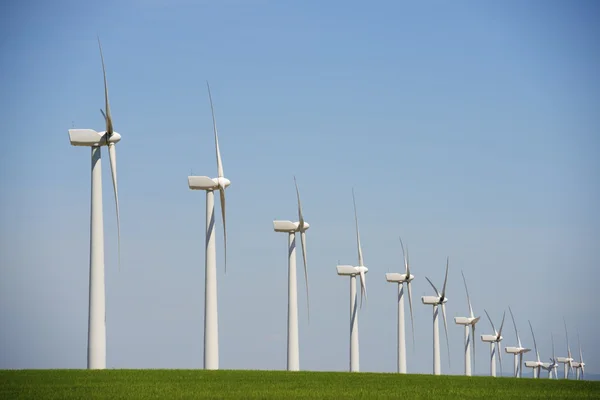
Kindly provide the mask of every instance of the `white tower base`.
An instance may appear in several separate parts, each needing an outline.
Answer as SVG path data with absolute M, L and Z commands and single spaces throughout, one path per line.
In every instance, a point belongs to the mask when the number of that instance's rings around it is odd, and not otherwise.
M 216 256 L 215 235 L 214 194 L 213 190 L 206 190 L 206 241 L 205 264 L 205 304 L 204 327 L 204 369 L 215 370 L 219 368 L 218 318 L 217 303 L 217 283 Z
M 287 355 L 287 371 L 299 371 L 299 348 L 298 325 L 297 287 L 296 258 L 295 232 L 289 233 L 288 248 L 288 253 L 289 257 L 288 262 L 288 332 Z
M 105 276 L 104 253 L 103 218 L 102 193 L 101 147 L 95 145 L 91 150 L 91 207 L 90 230 L 90 260 L 89 293 L 88 346 L 87 369 L 106 369 L 106 324 L 105 301 Z

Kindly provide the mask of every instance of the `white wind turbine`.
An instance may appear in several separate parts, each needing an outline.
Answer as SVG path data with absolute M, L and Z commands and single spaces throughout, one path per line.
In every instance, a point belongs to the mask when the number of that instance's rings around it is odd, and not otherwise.
M 359 275 L 361 284 L 361 308 L 363 295 L 367 299 L 365 274 L 368 272 L 368 268 L 364 266 L 360 238 L 354 193 L 352 189 L 355 218 L 357 242 L 358 254 L 358 266 L 344 265 L 337 265 L 337 274 L 343 276 L 350 276 L 350 372 L 359 372 L 359 348 L 358 325 L 358 317 L 356 283 L 356 276 Z
M 499 330 L 497 332 L 492 321 L 489 315 L 485 309 L 483 310 L 486 314 L 494 331 L 494 335 L 481 335 L 482 341 L 490 343 L 490 372 L 491 376 L 496 377 L 496 367 L 495 356 L 497 351 L 499 359 L 500 365 L 500 376 L 502 376 L 502 361 L 501 342 L 503 338 L 501 335 L 505 318 L 505 311 L 503 314 L 501 325 Z
M 514 377 L 522 378 L 523 360 L 523 354 L 528 352 L 532 349 L 522 347 L 520 339 L 512 311 L 509 305 L 509 312 L 510 312 L 517 339 L 518 347 L 505 347 L 505 352 L 514 355 Z
M 436 375 L 440 375 L 441 368 L 440 363 L 439 334 L 438 311 L 439 306 L 441 306 L 444 321 L 444 325 L 446 337 L 448 356 L 448 361 L 450 366 L 450 358 L 448 334 L 445 308 L 445 304 L 448 300 L 445 294 L 448 274 L 449 258 L 448 256 L 447 261 L 445 277 L 441 294 L 427 276 L 426 279 L 433 288 L 436 293 L 436 296 L 422 296 L 422 303 L 426 305 L 433 305 L 433 373 Z
M 536 360 L 534 361 L 526 361 L 525 363 L 526 367 L 534 369 L 533 370 L 533 378 L 539 378 L 540 374 L 540 369 L 543 364 L 540 360 L 539 352 L 538 351 L 534 333 L 530 321 L 529 322 L 528 320 L 531 331 L 534 343 L 534 347 L 536 355 Z
M 214 231 L 215 220 L 214 211 L 214 191 L 219 189 L 220 195 L 224 237 L 224 263 L 226 272 L 227 260 L 227 241 L 225 217 L 225 189 L 230 185 L 230 181 L 224 177 L 223 169 L 219 147 L 216 123 L 210 88 L 207 81 L 208 94 L 211 107 L 216 153 L 218 178 L 210 178 L 206 176 L 188 176 L 188 185 L 191 190 L 206 190 L 206 214 L 205 289 L 204 337 L 204 369 L 219 369 L 219 363 L 217 288 L 216 261 L 216 251 Z
M 398 284 L 398 295 L 397 299 L 398 305 L 398 317 L 397 326 L 398 344 L 398 365 L 397 369 L 399 373 L 406 373 L 406 348 L 405 329 L 404 306 L 404 283 L 406 283 L 408 293 L 411 319 L 413 346 L 414 348 L 414 325 L 412 304 L 411 281 L 415 278 L 410 272 L 408 252 L 408 247 L 405 252 L 402 240 L 400 237 L 400 242 L 402 249 L 405 268 L 405 273 L 386 273 L 386 281 Z
M 108 97 L 108 93 L 104 63 L 101 45 L 98 38 L 104 79 L 105 111 L 101 110 L 105 119 L 106 127 L 105 132 L 97 132 L 91 129 L 69 129 L 70 145 L 91 147 L 91 206 L 90 229 L 90 256 L 89 299 L 88 340 L 87 369 L 106 369 L 106 328 L 105 293 L 104 237 L 102 199 L 101 146 L 108 146 L 109 156 L 116 208 L 119 263 L 120 266 L 120 225 L 117 184 L 116 155 L 115 144 L 121 140 L 120 133 L 114 132 Z
M 292 371 L 299 371 L 299 344 L 298 321 L 297 286 L 296 261 L 296 232 L 300 232 L 307 294 L 307 311 L 309 304 L 308 285 L 306 255 L 306 231 L 311 226 L 304 220 L 298 187 L 294 176 L 298 205 L 298 222 L 286 221 L 281 221 L 277 220 L 273 222 L 275 232 L 288 232 L 288 332 L 287 355 L 287 370 Z
M 584 371 L 585 363 L 583 360 L 582 351 L 578 332 L 578 336 L 579 352 L 580 357 L 579 361 L 573 361 L 572 364 L 576 372 L 576 380 L 583 380 L 584 378 Z
M 569 344 L 568 338 L 568 334 L 566 322 L 563 317 L 563 319 L 565 330 L 566 339 L 567 347 L 567 352 L 568 356 L 566 357 L 559 357 L 558 356 L 557 361 L 564 364 L 564 379 L 568 379 L 568 375 L 569 371 L 573 368 L 573 360 Z
M 549 372 L 548 373 L 548 378 L 552 379 L 553 373 L 556 380 L 557 378 L 557 372 L 558 364 L 557 360 L 555 356 L 555 351 L 554 344 L 553 335 L 551 332 L 552 350 L 552 356 L 550 359 L 551 363 L 542 363 L 541 369 L 542 368 Z
M 469 295 L 465 277 L 461 269 L 462 275 L 467 297 L 469 309 L 469 317 L 455 317 L 455 323 L 459 325 L 464 325 L 465 329 L 465 376 L 471 376 L 472 372 L 471 367 L 471 353 L 470 346 L 472 341 L 473 345 L 473 362 L 475 359 L 475 328 L 476 324 L 480 319 L 480 317 L 475 317 L 473 311 Z M 471 327 L 471 335 L 469 332 L 469 327 Z

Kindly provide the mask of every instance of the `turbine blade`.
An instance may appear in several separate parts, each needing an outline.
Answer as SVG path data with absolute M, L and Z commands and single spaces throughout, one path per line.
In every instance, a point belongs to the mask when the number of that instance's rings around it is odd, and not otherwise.
M 365 277 L 365 274 L 362 270 L 360 273 L 361 289 L 361 308 L 362 306 L 362 302 L 363 294 L 366 302 L 367 300 L 366 281 Z
M 355 200 L 354 189 L 352 189 L 352 193 L 353 199 L 355 218 L 356 230 L 357 237 L 358 257 L 358 266 L 363 266 L 363 258 L 361 245 L 360 241 L 360 237 L 358 221 L 357 217 L 356 204 Z
M 465 277 L 463 272 L 461 269 L 461 274 L 463 278 L 464 286 L 465 286 L 468 303 L 470 315 L 471 319 L 472 317 L 473 319 L 474 315 L 472 307 L 470 300 L 469 294 Z
M 497 332 L 491 319 L 487 311 L 487 310 L 484 309 L 484 311 L 486 314 L 490 323 L 491 323 L 493 329 L 495 334 L 497 334 Z
M 500 328 L 498 332 L 497 337 L 499 338 L 501 337 L 501 333 L 503 328 L 503 326 L 505 319 L 505 311 L 504 311 L 502 320 Z
M 407 282 L 407 287 L 409 300 L 409 304 L 411 320 L 412 337 L 413 347 L 413 352 L 415 348 L 415 342 L 414 325 L 413 310 L 412 301 L 412 297 L 411 282 Z
M 568 333 L 567 328 L 566 321 L 563 316 L 563 320 L 565 329 L 566 339 L 568 350 L 568 357 L 571 358 L 571 353 L 569 343 L 568 337 Z
M 521 343 L 518 333 L 518 332 L 515 321 L 514 316 L 510 307 L 509 305 L 509 310 L 513 324 L 515 331 L 518 342 L 518 346 L 522 348 Z
M 299 228 L 301 231 L 304 227 L 304 222 L 301 204 L 298 186 L 297 183 L 296 178 L 294 175 L 294 180 L 296 188 L 297 197 L 298 209 L 299 224 Z
M 102 113 L 105 117 L 106 127 L 106 132 L 109 139 L 113 133 L 113 129 L 112 120 L 108 96 L 108 92 L 104 61 L 103 56 L 102 47 L 98 36 L 98 42 L 100 51 L 102 66 L 104 82 L 105 102 L 105 109 L 106 114 Z
M 108 146 L 109 154 L 113 187 L 115 199 L 116 213 L 117 226 L 118 240 L 118 257 L 119 271 L 121 266 L 121 255 L 120 232 L 120 219 L 119 210 L 118 193 L 117 178 L 116 155 L 116 149 L 114 143 L 110 143 Z
M 310 323 L 309 298 L 309 287 L 307 269 L 307 263 L 306 246 L 306 242 L 305 231 L 301 232 L 301 240 L 302 250 L 304 265 L 304 271 L 306 287 L 307 305 L 307 310 L 308 320 Z
M 580 341 L 579 332 L 577 332 L 578 341 L 580 357 L 580 364 L 583 363 L 582 351 Z M 582 370 L 583 372 L 583 367 Z
M 217 163 L 218 177 L 224 177 L 222 164 L 220 152 L 219 148 L 218 137 L 216 121 L 212 99 L 210 88 L 208 81 L 207 82 L 207 86 L 209 98 L 211 109 L 213 124 L 213 128 L 215 140 L 215 144 Z
M 445 277 L 442 291 L 441 296 L 441 297 L 445 297 L 448 273 L 449 257 L 447 257 L 447 261 Z
M 556 358 L 555 354 L 555 350 L 553 337 L 553 333 L 551 333 L 552 351 L 553 349 L 552 354 L 553 363 Z
M 536 352 L 537 360 L 539 363 L 539 354 L 537 349 L 537 345 L 536 342 L 535 337 L 532 326 L 529 320 L 528 321 L 532 335 L 534 343 L 535 352 Z
M 430 284 L 431 285 L 438 296 L 441 296 L 439 292 L 435 286 L 428 277 L 425 277 L 426 279 Z
M 444 323 L 445 333 L 447 345 L 448 361 L 450 367 L 451 365 L 451 360 L 450 356 L 449 343 L 447 325 L 447 321 L 446 314 L 445 305 L 443 302 L 441 305 Z
M 402 250 L 403 258 L 405 266 L 405 271 L 408 279 L 409 275 L 409 270 L 407 258 L 404 246 L 401 237 L 399 237 L 400 242 Z
M 220 194 L 221 210 L 223 226 L 224 242 L 224 262 L 225 272 L 226 274 L 227 262 L 227 245 L 226 222 L 226 209 L 225 194 L 225 190 L 222 186 L 219 190 Z

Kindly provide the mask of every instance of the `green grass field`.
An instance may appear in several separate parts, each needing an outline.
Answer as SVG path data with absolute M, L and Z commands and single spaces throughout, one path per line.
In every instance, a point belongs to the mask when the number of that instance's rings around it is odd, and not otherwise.
M 0 399 L 184 399 L 199 398 L 222 399 L 344 399 L 354 398 L 375 399 L 439 399 L 443 398 L 462 399 L 470 398 L 507 399 L 600 399 L 600 381 L 586 381 L 448 376 L 383 374 L 379 373 L 297 372 L 293 373 L 281 371 L 240 371 L 226 370 L 216 371 L 194 370 L 108 370 L 98 371 L 76 370 L 0 370 Z

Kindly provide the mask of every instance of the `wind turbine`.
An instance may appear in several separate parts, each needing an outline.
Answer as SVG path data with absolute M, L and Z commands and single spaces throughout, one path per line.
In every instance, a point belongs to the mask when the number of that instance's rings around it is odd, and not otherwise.
M 337 265 L 337 274 L 343 276 L 350 276 L 350 372 L 359 372 L 359 350 L 357 296 L 356 287 L 356 276 L 359 275 L 361 284 L 361 308 L 363 295 L 367 299 L 365 274 L 368 272 L 368 268 L 364 266 L 363 259 L 355 201 L 354 190 L 352 190 L 355 218 L 357 242 L 358 254 L 358 266 L 344 265 Z
M 306 252 L 306 243 L 305 232 L 309 229 L 310 225 L 304 220 L 298 187 L 295 177 L 294 176 L 298 205 L 298 222 L 284 221 L 277 220 L 273 222 L 275 232 L 284 232 L 288 233 L 288 332 L 287 355 L 287 371 L 299 371 L 299 345 L 298 322 L 297 285 L 296 262 L 296 232 L 300 232 L 307 294 L 307 311 L 309 303 Z
M 526 361 L 525 363 L 526 367 L 534 369 L 533 370 L 533 378 L 539 378 L 540 374 L 540 369 L 542 365 L 537 347 L 536 341 L 535 340 L 535 336 L 530 321 L 529 322 L 528 320 L 531 331 L 534 342 L 534 347 L 536 355 L 536 361 Z
M 438 307 L 441 306 L 443 315 L 447 346 L 448 356 L 448 361 L 450 366 L 450 357 L 448 336 L 445 307 L 445 303 L 449 300 L 445 297 L 448 272 L 449 258 L 448 256 L 447 261 L 445 277 L 441 294 L 427 276 L 426 279 L 433 288 L 436 293 L 436 296 L 422 296 L 422 303 L 426 305 L 433 305 L 433 373 L 436 375 L 440 375 L 440 361 L 439 338 Z
M 218 174 L 218 178 L 210 178 L 206 176 L 188 176 L 188 185 L 191 190 L 206 190 L 206 214 L 205 289 L 204 337 L 204 369 L 219 369 L 218 323 L 217 292 L 216 259 L 216 250 L 214 232 L 215 219 L 214 212 L 214 191 L 219 189 L 220 195 L 224 237 L 224 248 L 225 272 L 227 263 L 227 243 L 225 209 L 225 189 L 232 183 L 224 175 L 218 141 L 218 136 L 210 88 L 207 81 L 207 86 L 212 115 Z
M 497 351 L 499 359 L 500 365 L 500 376 L 502 376 L 502 361 L 501 342 L 503 338 L 501 335 L 505 318 L 505 311 L 503 314 L 501 325 L 499 330 L 497 332 L 492 321 L 489 315 L 485 309 L 484 310 L 490 322 L 494 331 L 494 335 L 481 335 L 482 341 L 490 343 L 490 372 L 491 376 L 496 377 L 496 369 L 495 356 Z
M 580 357 L 579 361 L 573 361 L 573 368 L 575 368 L 576 372 L 576 380 L 583 380 L 584 378 L 584 371 L 585 363 L 583 360 L 582 352 L 579 338 L 579 334 L 578 332 L 578 336 L 579 352 Z
M 557 361 L 564 364 L 564 379 L 568 379 L 568 376 L 569 372 L 573 367 L 573 360 L 569 344 L 568 338 L 568 334 L 566 322 L 563 317 L 563 319 L 565 330 L 566 339 L 567 347 L 567 352 L 568 356 L 566 357 L 559 357 L 558 356 Z
M 475 317 L 473 311 L 464 274 L 461 269 L 461 275 L 462 275 L 467 297 L 469 309 L 469 317 L 455 317 L 455 324 L 464 325 L 465 329 L 465 375 L 470 377 L 472 373 L 471 368 L 471 354 L 470 347 L 472 341 L 473 343 L 473 360 L 475 360 L 475 340 L 473 340 L 475 337 L 475 328 L 476 324 L 480 319 L 480 317 Z M 471 336 L 469 333 L 469 325 L 472 331 Z
M 105 111 L 100 110 L 105 119 L 106 129 L 102 132 L 97 132 L 91 129 L 72 129 L 68 131 L 71 145 L 91 147 L 91 205 L 90 228 L 90 256 L 89 299 L 88 340 L 87 369 L 106 369 L 106 327 L 105 294 L 104 236 L 103 222 L 102 191 L 101 147 L 107 145 L 108 149 L 115 200 L 117 225 L 119 262 L 120 266 L 120 226 L 117 183 L 116 156 L 116 143 L 120 141 L 121 135 L 113 130 L 113 123 L 110 110 L 106 77 L 102 49 L 99 38 L 98 39 L 104 79 Z
M 558 364 L 557 360 L 555 356 L 555 351 L 554 344 L 553 335 L 551 332 L 552 348 L 552 356 L 550 359 L 551 363 L 542 363 L 542 368 L 548 371 L 548 378 L 551 379 L 553 374 L 553 372 L 555 377 L 557 380 L 557 372 Z
M 510 354 L 514 354 L 514 376 L 520 378 L 522 377 L 523 361 L 523 354 L 528 352 L 532 349 L 522 347 L 520 339 L 512 311 L 509 305 L 509 312 L 510 312 L 517 339 L 518 345 L 517 347 L 505 347 L 505 351 Z
M 398 360 L 398 373 L 407 373 L 406 364 L 406 349 L 404 307 L 404 283 L 406 283 L 408 292 L 411 320 L 413 346 L 414 348 L 414 324 L 412 304 L 411 281 L 415 278 L 410 272 L 408 252 L 408 247 L 405 251 L 401 237 L 400 242 L 402 249 L 405 268 L 405 273 L 386 273 L 386 280 L 389 282 L 398 284 L 398 317 L 397 326 L 398 344 Z

